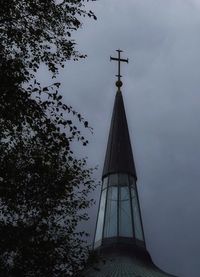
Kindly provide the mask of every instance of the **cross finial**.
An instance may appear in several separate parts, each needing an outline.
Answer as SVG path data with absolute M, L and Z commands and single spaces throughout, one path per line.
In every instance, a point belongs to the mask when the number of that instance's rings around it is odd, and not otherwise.
M 119 50 L 115 50 L 118 52 L 118 57 L 116 58 L 110 56 L 110 60 L 113 60 L 118 61 L 118 74 L 115 76 L 119 78 L 118 79 L 116 83 L 116 85 L 118 88 L 119 90 L 122 85 L 123 84 L 120 78 L 122 77 L 120 69 L 121 69 L 120 66 L 120 62 L 124 62 L 128 63 L 128 59 L 122 59 L 121 56 L 121 52 L 122 52 L 124 51 L 117 49 Z

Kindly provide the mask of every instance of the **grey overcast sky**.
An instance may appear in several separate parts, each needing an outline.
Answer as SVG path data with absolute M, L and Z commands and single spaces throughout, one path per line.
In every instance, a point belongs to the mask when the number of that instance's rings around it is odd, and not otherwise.
M 122 65 L 123 85 L 122 89 L 138 177 L 138 187 L 147 247 L 155 264 L 162 269 L 181 277 L 200 277 L 200 271 L 200 115 L 200 0 L 100 0 L 90 4 L 90 8 L 94 11 L 98 19 L 97 21 L 85 19 L 83 28 L 74 34 L 80 50 L 88 55 L 87 59 L 77 62 L 68 62 L 58 78 L 62 83 L 63 98 L 66 103 L 70 104 L 86 118 L 94 129 L 94 135 L 87 134 L 91 144 L 80 153 L 89 157 L 89 165 L 100 165 L 96 175 L 100 180 L 103 164 L 110 122 L 116 89 L 114 84 L 117 71 L 117 66 L 115 62 L 110 63 L 109 56 L 116 55 L 115 49 L 124 49 L 123 58 L 129 58 L 129 64 Z M 91 210 L 91 219 L 87 226 L 93 236 L 97 208 Z M 99 188 L 95 193 L 95 197 L 99 202 Z M 41 72 L 41 76 L 45 82 L 45 73 Z

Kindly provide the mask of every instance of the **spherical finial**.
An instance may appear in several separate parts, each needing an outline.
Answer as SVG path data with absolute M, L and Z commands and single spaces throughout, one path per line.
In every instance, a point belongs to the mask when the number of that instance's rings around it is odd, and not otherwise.
M 119 81 L 116 81 L 116 85 L 118 88 L 122 87 L 123 84 L 121 80 L 117 80 Z

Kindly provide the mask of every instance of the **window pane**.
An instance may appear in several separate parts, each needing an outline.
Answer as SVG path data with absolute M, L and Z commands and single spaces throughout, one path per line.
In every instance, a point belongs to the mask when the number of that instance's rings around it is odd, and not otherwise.
M 119 181 L 119 185 L 122 186 L 128 186 L 129 183 L 128 176 L 127 174 L 119 174 L 118 177 Z
M 109 179 L 109 186 L 118 186 L 118 174 L 112 174 L 108 177 Z
M 129 187 L 127 186 L 122 186 L 121 188 L 120 186 L 119 207 L 119 236 L 130 237 L 134 236 L 133 235 L 132 224 L 131 212 L 130 197 Z
M 118 194 L 117 196 L 118 187 L 116 186 L 112 186 L 108 188 L 108 192 L 106 208 L 105 228 L 104 231 L 104 237 L 110 237 L 117 236 L 117 200 Z
M 105 179 L 104 177 L 103 184 L 103 188 L 101 189 L 103 189 L 107 188 L 108 184 L 108 177 L 106 177 Z
M 95 237 L 95 243 L 102 239 L 103 226 L 104 220 L 105 209 L 105 205 L 106 195 L 107 189 L 105 189 L 104 191 L 103 189 L 101 196 L 99 212 L 98 217 L 97 227 Z
M 134 226 L 135 235 L 136 239 L 144 241 L 142 240 L 144 240 L 143 235 L 141 221 L 139 210 L 138 201 L 136 191 L 134 187 L 131 187 L 132 203 L 133 210 Z

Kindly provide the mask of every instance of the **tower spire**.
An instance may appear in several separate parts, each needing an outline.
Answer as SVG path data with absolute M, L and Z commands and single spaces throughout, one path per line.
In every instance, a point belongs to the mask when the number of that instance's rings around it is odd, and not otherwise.
M 101 247 L 110 244 L 116 243 L 120 245 L 128 244 L 145 249 L 145 243 L 142 223 L 140 210 L 136 183 L 137 179 L 132 150 L 128 127 L 122 94 L 120 88 L 122 85 L 121 79 L 120 64 L 122 62 L 128 62 L 128 59 L 122 59 L 120 55 L 121 50 L 117 50 L 118 54 L 118 58 L 109 57 L 112 60 L 118 61 L 118 79 L 116 83 L 118 89 L 116 94 L 111 123 L 105 159 L 102 177 L 102 183 L 103 181 L 100 204 L 94 242 L 94 248 Z
M 108 141 L 106 154 L 105 158 L 103 171 L 102 178 L 110 174 L 116 173 L 124 173 L 133 176 L 136 180 L 137 178 L 133 156 L 127 121 L 126 116 L 122 94 L 120 88 L 122 86 L 122 82 L 120 78 L 122 77 L 121 72 L 120 63 L 124 62 L 128 63 L 128 59 L 121 58 L 121 54 L 122 50 L 116 50 L 118 53 L 118 58 L 110 57 L 110 60 L 118 61 L 118 74 L 116 75 L 118 78 L 116 85 L 118 88 L 116 95 L 115 100 L 111 122 L 110 131 Z
M 115 276 L 122 277 L 126 276 L 163 277 L 172 276 L 161 271 L 154 265 L 146 248 L 139 202 L 137 187 L 137 179 L 127 122 L 122 94 L 120 88 L 122 85 L 120 67 L 120 62 L 128 62 L 128 59 L 122 59 L 120 55 L 121 50 L 117 50 L 118 54 L 118 58 L 109 57 L 112 60 L 118 61 L 118 78 L 116 85 L 118 88 L 115 99 L 106 153 L 102 178 L 102 185 L 93 247 L 94 253 L 97 253 L 97 257 L 101 257 L 96 264 L 85 273 L 84 276 L 93 277 Z
M 119 49 L 115 51 L 119 52 L 118 53 L 118 57 L 117 58 L 113 57 L 110 56 L 110 61 L 113 60 L 117 61 L 118 63 L 118 74 L 115 76 L 119 78 L 118 79 L 116 82 L 116 86 L 118 87 L 118 91 L 123 84 L 121 80 L 122 75 L 121 74 L 121 64 L 119 63 L 124 62 L 128 63 L 128 59 L 122 59 L 121 56 L 121 52 L 123 52 L 123 51 Z

